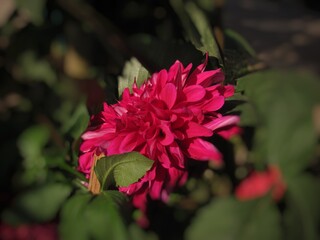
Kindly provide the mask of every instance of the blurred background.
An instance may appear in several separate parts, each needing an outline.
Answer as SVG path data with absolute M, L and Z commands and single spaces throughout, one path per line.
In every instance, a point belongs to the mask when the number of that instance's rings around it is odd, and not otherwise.
M 0 0 L 0 184 L 0 203 L 1 221 L 11 225 L 49 223 L 49 231 L 56 231 L 57 214 L 62 204 L 72 192 L 75 186 L 79 187 L 84 177 L 76 171 L 78 151 L 81 133 L 86 129 L 89 119 L 89 114 L 97 113 L 101 108 L 103 102 L 114 103 L 118 97 L 118 76 L 127 74 L 124 66 L 134 55 L 150 73 L 168 67 L 178 58 L 185 64 L 190 62 L 199 63 L 203 60 L 203 54 L 194 48 L 190 39 L 186 41 L 185 36 L 189 34 L 181 12 L 182 0 L 120 0 L 112 1 L 90 0 Z M 245 74 L 270 67 L 285 69 L 293 69 L 320 75 L 319 57 L 320 53 L 320 0 L 189 0 L 195 2 L 208 19 L 224 59 L 227 81 L 232 82 Z M 220 192 L 231 192 L 229 178 Z M 36 208 L 42 204 L 50 207 L 48 211 Z M 0 232 L 5 229 L 0 222 Z M 21 235 L 25 234 L 30 230 L 23 230 Z M 34 231 L 43 231 L 36 227 Z M 315 172 L 319 173 L 318 164 Z M 170 209 L 165 214 L 172 214 Z M 182 226 L 177 232 L 184 230 Z M 212 67 L 218 66 L 211 62 Z M 53 201 L 50 196 L 56 196 Z
M 320 39 L 320 1 L 312 0 L 261 0 L 257 1 L 245 0 L 230 0 L 226 2 L 224 14 L 225 25 L 239 32 L 249 41 L 251 45 L 256 51 L 259 58 L 270 65 L 279 68 L 292 68 L 302 70 L 309 70 L 319 74 L 320 72 L 320 67 L 317 59 L 320 53 L 319 47 Z

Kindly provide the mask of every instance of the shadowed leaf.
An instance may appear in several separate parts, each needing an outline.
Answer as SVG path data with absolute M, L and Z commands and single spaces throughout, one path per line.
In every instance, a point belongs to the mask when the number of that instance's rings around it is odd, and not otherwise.
M 232 198 L 221 198 L 214 201 L 207 206 L 201 209 L 186 232 L 186 240 L 193 240 L 219 239 L 230 240 L 254 240 L 258 239 L 263 240 L 267 240 L 271 239 L 276 240 L 281 240 L 280 216 L 276 208 L 268 198 L 251 201 L 240 202 Z
M 243 91 L 249 102 L 253 106 L 259 124 L 255 136 L 254 155 L 256 159 L 270 163 L 279 165 L 284 176 L 289 178 L 309 166 L 315 152 L 316 140 L 316 134 L 312 118 L 312 109 L 320 100 L 319 93 L 320 89 L 320 85 L 315 76 L 305 74 L 301 74 L 294 72 L 289 72 L 270 70 L 249 75 L 238 80 L 238 91 Z
M 21 222 L 33 220 L 39 222 L 49 221 L 53 219 L 57 214 L 61 206 L 69 195 L 71 191 L 71 187 L 65 184 L 57 183 L 48 184 L 41 187 L 33 189 L 22 194 L 17 198 L 13 204 L 13 208 L 7 210 L 3 213 L 2 218 L 10 222 L 11 220 Z
M 110 194 L 110 191 L 104 192 L 93 198 L 91 194 L 77 194 L 68 200 L 64 206 L 61 213 L 61 219 L 59 228 L 61 239 L 76 240 L 96 239 L 99 240 L 109 239 L 120 240 L 126 240 L 128 237 L 123 220 L 114 201 L 114 193 Z M 119 196 L 123 194 L 118 192 Z

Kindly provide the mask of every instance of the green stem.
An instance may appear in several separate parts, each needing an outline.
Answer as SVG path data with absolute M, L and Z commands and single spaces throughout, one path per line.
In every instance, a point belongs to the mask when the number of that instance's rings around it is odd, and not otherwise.
M 87 180 L 84 175 L 77 171 L 72 167 L 69 165 L 65 163 L 61 163 L 59 166 L 61 169 L 66 171 L 77 177 L 81 180 L 87 182 L 88 182 L 88 178 Z

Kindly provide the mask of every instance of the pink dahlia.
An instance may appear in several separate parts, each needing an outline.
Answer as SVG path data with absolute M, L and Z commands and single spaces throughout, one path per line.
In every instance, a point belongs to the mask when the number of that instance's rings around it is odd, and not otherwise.
M 234 92 L 234 87 L 230 85 L 223 85 L 224 75 L 220 69 L 205 71 L 207 60 L 191 73 L 192 63 L 185 68 L 178 60 L 173 64 L 169 71 L 165 70 L 155 73 L 139 87 L 134 83 L 131 94 L 128 88 L 124 90 L 121 101 L 112 105 L 104 104 L 104 110 L 91 118 L 91 122 L 89 127 L 82 137 L 83 141 L 80 148 L 81 152 L 78 169 L 89 177 L 94 155 L 98 155 L 102 153 L 107 156 L 134 151 L 139 152 L 154 161 L 153 165 L 149 171 L 137 182 L 125 187 L 119 187 L 120 191 L 132 196 L 134 205 L 142 210 L 146 209 L 146 197 L 149 196 L 153 199 L 161 199 L 165 201 L 174 187 L 182 184 L 186 181 L 187 173 L 186 164 L 190 159 L 204 161 L 210 160 L 219 164 L 222 160 L 222 155 L 214 145 L 205 139 L 217 133 L 226 138 L 238 132 L 237 124 L 239 120 L 238 116 L 224 116 L 217 111 L 224 105 L 225 98 L 232 96 Z

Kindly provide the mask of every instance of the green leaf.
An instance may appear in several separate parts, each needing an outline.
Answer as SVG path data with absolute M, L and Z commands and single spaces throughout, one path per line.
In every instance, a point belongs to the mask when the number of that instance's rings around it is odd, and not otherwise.
M 206 16 L 202 10 L 193 2 L 189 2 L 185 3 L 181 0 L 171 0 L 170 2 L 179 17 L 182 24 L 186 32 L 188 37 L 195 47 L 199 50 L 204 53 L 208 53 L 212 57 L 218 59 L 220 65 L 223 66 L 223 61 L 220 52 L 219 47 L 212 32 L 210 24 Z
M 77 170 L 75 166 L 70 165 L 70 163 L 66 162 L 66 158 L 67 152 L 63 151 L 54 148 L 50 149 L 52 150 L 45 153 L 44 158 L 49 169 L 51 168 L 63 170 L 58 172 L 64 175 L 66 171 L 67 172 L 80 180 L 84 182 L 88 181 L 82 173 Z M 77 160 L 77 157 L 74 159 Z
M 111 199 L 106 193 L 102 193 L 102 194 L 92 200 L 89 205 L 86 209 L 85 215 L 85 220 L 89 220 L 91 222 L 90 224 L 95 227 L 90 231 L 90 235 L 92 239 L 107 239 L 124 240 L 128 239 L 128 238 L 124 223 L 122 221 L 121 217 L 118 212 L 112 204 Z M 109 225 L 109 228 L 105 227 Z
M 215 1 L 209 0 L 196 0 L 197 3 L 201 8 L 210 13 L 214 13 L 213 12 L 215 8 Z
M 24 158 L 23 163 L 23 168 L 24 170 L 21 176 L 21 181 L 22 179 L 23 184 L 27 185 L 35 182 L 42 181 L 45 179 L 47 173 L 46 166 L 46 162 L 43 155 L 43 150 L 44 146 L 48 143 L 50 135 L 49 129 L 44 126 L 38 125 L 34 125 L 25 130 L 19 137 L 18 142 L 18 146 L 21 154 Z
M 33 189 L 18 196 L 13 204 L 12 208 L 5 211 L 2 216 L 3 220 L 12 223 L 22 222 L 29 221 L 43 222 L 52 220 L 57 214 L 61 206 L 65 200 L 69 195 L 71 191 L 71 187 L 68 185 L 60 183 L 51 183 L 38 188 Z
M 48 86 L 53 86 L 57 79 L 56 74 L 49 63 L 49 62 L 43 59 L 38 59 L 34 52 L 30 51 L 27 51 L 20 56 L 19 63 L 21 68 L 21 72 L 19 72 L 19 78 L 23 80 L 27 79 L 29 81 L 36 81 L 45 82 Z
M 68 200 L 61 212 L 61 219 L 59 227 L 61 239 L 76 240 L 84 240 L 91 239 L 102 240 L 106 239 L 123 240 L 128 239 L 128 235 L 122 218 L 113 200 L 113 197 L 109 195 L 109 191 L 103 192 L 99 195 L 95 197 L 88 193 L 84 194 L 77 194 Z
M 137 225 L 136 224 L 132 224 L 129 226 L 130 240 L 158 240 L 158 238 L 156 234 L 152 232 L 148 232 L 142 229 Z
M 78 194 L 69 199 L 64 205 L 60 215 L 60 219 L 59 230 L 61 239 L 68 239 L 72 240 L 75 239 L 80 240 L 84 240 L 89 239 L 87 227 L 90 222 L 84 220 L 83 213 L 93 195 L 87 194 Z
M 225 31 L 224 32 L 226 37 L 226 41 L 231 41 L 237 46 L 232 46 L 235 48 L 239 51 L 243 52 L 244 51 L 248 53 L 249 55 L 253 56 L 257 55 L 256 54 L 254 50 L 250 45 L 249 43 L 245 38 L 235 31 L 231 29 L 225 29 Z
M 240 34 L 230 29 L 224 29 L 224 47 L 223 51 L 224 57 L 224 69 L 226 76 L 226 82 L 228 83 L 235 84 L 236 80 L 240 77 L 247 75 L 250 73 L 267 68 L 267 65 L 256 58 L 256 54 L 254 50 L 250 45 L 247 40 L 243 38 Z
M 21 10 L 27 11 L 27 13 L 30 17 L 32 22 L 36 25 L 40 25 L 43 23 L 44 9 L 46 2 L 46 0 L 15 0 L 17 7 Z
M 249 102 L 247 97 L 238 93 L 235 93 L 234 96 L 233 96 L 226 100 L 225 105 L 234 105 L 234 106 L 231 110 L 226 113 L 229 114 L 236 114 L 240 113 L 240 121 L 239 125 L 242 126 L 254 126 L 258 125 L 257 113 L 256 112 L 252 104 L 252 103 Z
M 278 211 L 269 198 L 265 198 L 257 200 L 251 201 L 240 202 L 232 198 L 219 198 L 200 210 L 187 230 L 185 236 L 187 240 L 199 240 L 214 239 L 235 240 L 233 239 L 242 240 L 254 240 L 258 239 L 263 240 L 267 240 L 271 239 L 276 240 L 281 240 L 280 216 Z
M 203 12 L 198 8 L 196 4 L 192 2 L 188 2 L 186 5 L 186 10 L 195 26 L 197 29 L 201 37 L 201 41 L 202 45 L 199 49 L 200 50 L 204 53 L 208 52 L 209 55 L 218 59 L 220 64 L 224 63 L 223 62 L 221 57 L 219 48 L 217 43 L 212 32 L 211 27 L 208 20 Z
M 116 206 L 120 208 L 127 202 L 128 202 L 128 197 L 122 193 L 116 190 L 107 190 L 109 191 L 104 191 L 103 194 L 108 195 L 108 197 L 112 199 L 112 201 L 115 205 Z
M 248 98 L 255 110 L 259 125 L 257 127 L 254 146 L 254 155 L 258 158 L 270 163 L 279 165 L 284 175 L 289 178 L 307 167 L 314 154 L 317 140 L 312 120 L 312 110 L 316 103 L 320 101 L 319 90 L 320 92 L 320 84 L 316 77 L 311 75 L 293 72 L 275 71 L 265 71 L 249 75 L 238 80 L 238 91 L 243 91 Z
M 34 125 L 25 130 L 20 136 L 18 142 L 18 146 L 22 155 L 25 157 L 31 157 L 38 156 L 42 149 L 47 143 L 49 139 L 50 134 L 49 130 L 45 126 L 39 125 Z
M 141 86 L 141 85 L 150 75 L 149 73 L 136 58 L 132 57 L 129 62 L 128 60 L 125 64 L 122 75 L 118 79 L 118 92 L 119 96 L 121 96 L 125 88 L 129 88 L 130 91 L 132 91 L 132 87 L 135 81 L 137 84 L 137 86 Z
M 83 132 L 85 131 L 88 126 L 88 124 L 90 117 L 87 109 L 85 104 L 84 103 L 80 103 L 76 108 L 73 113 L 70 117 L 64 124 L 62 128 L 62 132 L 65 133 L 69 133 L 74 139 L 78 139 Z
M 298 240 L 302 239 L 307 240 L 316 240 L 320 238 L 320 233 L 318 227 L 320 223 L 320 185 L 318 179 L 307 174 L 296 176 L 289 180 L 288 181 L 287 199 L 288 199 L 287 207 L 285 211 L 285 215 L 284 217 L 285 223 L 285 227 L 287 234 L 287 239 L 294 240 Z
M 138 181 L 151 167 L 153 163 L 153 161 L 149 159 L 137 152 L 130 152 L 130 153 L 108 156 L 110 157 L 104 157 L 98 160 L 95 167 L 95 170 L 97 177 L 101 184 L 101 189 L 107 189 L 113 181 L 114 181 L 117 186 L 127 186 L 133 183 Z
M 234 111 L 235 111 L 239 110 L 241 113 L 240 117 L 240 121 L 239 125 L 242 126 L 253 126 L 257 125 L 257 119 L 256 114 L 253 107 L 250 103 L 243 103 L 235 108 Z

